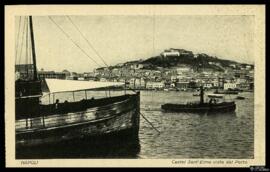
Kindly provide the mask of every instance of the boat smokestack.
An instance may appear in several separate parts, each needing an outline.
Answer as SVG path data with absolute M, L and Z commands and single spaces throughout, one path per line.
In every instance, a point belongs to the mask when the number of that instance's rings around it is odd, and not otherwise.
M 204 93 L 203 86 L 200 86 L 200 103 L 203 104 L 204 102 Z

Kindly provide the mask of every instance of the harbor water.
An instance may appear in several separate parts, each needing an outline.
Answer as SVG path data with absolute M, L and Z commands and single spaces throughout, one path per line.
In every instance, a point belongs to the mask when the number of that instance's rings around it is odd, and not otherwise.
M 89 152 L 85 149 L 81 150 L 77 150 L 75 155 L 70 152 L 70 158 L 147 158 L 156 159 L 160 158 L 164 159 L 179 158 L 240 158 L 246 159 L 253 158 L 254 146 L 254 100 L 253 93 L 249 92 L 238 93 L 239 95 L 245 97 L 244 101 L 235 99 L 238 95 L 225 95 L 227 100 L 234 100 L 236 103 L 236 111 L 231 113 L 209 114 L 183 113 L 173 113 L 163 112 L 160 107 L 165 103 L 184 103 L 194 101 L 198 101 L 200 97 L 193 96 L 193 92 L 159 91 L 141 91 L 141 113 L 161 132 L 159 133 L 150 126 L 143 117 L 141 118 L 138 148 L 121 146 L 110 149 L 106 148 L 100 156 L 98 150 Z M 97 98 L 111 95 L 112 96 L 124 93 L 119 91 L 104 92 L 104 91 L 95 92 L 87 91 L 87 98 L 93 97 Z M 54 99 L 59 99 L 60 102 L 65 100 L 72 101 L 73 97 L 71 92 L 70 95 L 64 94 L 55 95 Z M 76 100 L 85 98 L 85 92 L 79 92 L 74 95 Z M 43 102 L 49 102 L 48 97 L 44 96 Z M 51 101 L 54 98 L 50 97 Z M 94 150 L 90 148 L 88 150 Z

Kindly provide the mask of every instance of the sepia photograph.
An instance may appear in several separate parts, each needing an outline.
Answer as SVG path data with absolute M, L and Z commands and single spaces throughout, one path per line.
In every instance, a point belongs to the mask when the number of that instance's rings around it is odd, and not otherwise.
M 131 166 L 146 166 L 152 161 L 151 166 L 240 166 L 263 165 L 265 155 L 264 134 L 265 100 L 264 81 L 264 6 L 257 5 L 251 6 L 187 6 L 183 5 L 175 6 L 150 5 L 134 6 L 73 6 L 74 8 L 63 6 L 38 6 L 20 6 L 6 7 L 6 29 L 8 22 L 12 29 L 5 31 L 7 52 L 6 57 L 5 91 L 13 95 L 6 98 L 6 151 L 7 165 L 12 166 L 76 166 L 79 162 L 97 162 L 98 166 L 106 161 L 108 166 L 130 166 L 124 163 L 128 159 Z M 52 159 L 54 163 L 48 164 Z

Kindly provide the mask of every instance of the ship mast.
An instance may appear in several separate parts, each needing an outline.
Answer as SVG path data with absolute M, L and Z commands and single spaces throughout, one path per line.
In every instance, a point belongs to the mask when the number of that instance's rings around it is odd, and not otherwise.
M 31 44 L 32 50 L 33 66 L 34 68 L 33 69 L 34 77 L 33 75 L 33 80 L 36 81 L 38 79 L 37 74 L 36 60 L 35 45 L 34 40 L 33 25 L 32 20 L 32 16 L 29 16 L 30 32 Z

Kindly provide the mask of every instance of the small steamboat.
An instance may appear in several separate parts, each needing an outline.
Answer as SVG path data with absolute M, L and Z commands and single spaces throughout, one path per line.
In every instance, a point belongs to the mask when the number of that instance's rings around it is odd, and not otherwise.
M 209 99 L 210 99 L 209 102 L 204 102 L 204 91 L 202 86 L 200 89 L 200 102 L 195 102 L 183 104 L 172 104 L 170 103 L 164 104 L 160 107 L 166 112 L 190 112 L 201 113 L 205 113 L 210 112 L 208 113 L 225 112 L 230 112 L 235 111 L 236 107 L 236 105 L 234 101 L 230 102 L 220 101 L 220 100 L 222 97 L 224 101 L 224 97 L 221 95 L 216 96 L 214 95 L 208 95 Z

